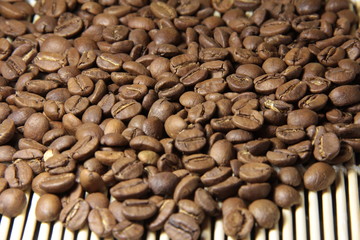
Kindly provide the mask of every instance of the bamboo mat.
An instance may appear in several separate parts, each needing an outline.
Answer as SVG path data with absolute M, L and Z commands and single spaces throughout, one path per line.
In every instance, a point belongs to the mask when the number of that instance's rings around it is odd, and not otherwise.
M 247 239 L 264 240 L 291 240 L 295 239 L 300 240 L 304 240 L 308 239 L 315 240 L 321 239 L 328 240 L 360 240 L 360 200 L 359 189 L 360 173 L 359 156 L 357 159 L 345 166 L 335 166 L 337 176 L 334 184 L 327 189 L 321 192 L 316 192 L 304 190 L 300 191 L 302 200 L 300 205 L 287 209 L 281 209 L 281 219 L 275 228 L 270 230 L 255 228 Z M 86 227 L 75 233 L 68 230 L 59 221 L 51 224 L 37 222 L 35 216 L 35 209 L 39 196 L 28 190 L 26 194 L 28 201 L 27 205 L 22 214 L 14 218 L 10 218 L 0 215 L 0 240 L 27 240 L 31 239 L 46 240 L 86 240 L 84 239 L 96 240 L 100 239 Z M 200 239 L 207 240 L 233 240 L 224 234 L 222 221 L 219 219 L 211 219 L 206 219 Z M 148 232 L 144 238 L 147 240 L 167 240 L 169 239 L 164 232 Z M 353 0 L 354 5 L 360 14 L 360 0 Z M 36 0 L 29 0 L 33 4 Z

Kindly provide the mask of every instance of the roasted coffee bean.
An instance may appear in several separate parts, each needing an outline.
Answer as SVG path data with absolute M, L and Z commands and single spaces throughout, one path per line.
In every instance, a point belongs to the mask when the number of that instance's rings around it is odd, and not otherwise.
M 112 232 L 113 236 L 117 239 L 140 239 L 142 236 L 144 232 L 144 229 L 142 225 L 137 223 L 133 223 L 129 221 L 125 220 L 120 222 L 113 227 Z
M 336 157 L 339 154 L 340 150 L 340 141 L 335 133 L 325 133 L 323 134 L 319 134 L 315 137 L 314 142 L 314 150 L 313 154 L 315 158 L 319 161 L 329 161 Z
M 216 216 L 219 212 L 219 208 L 218 204 L 213 198 L 208 191 L 205 190 L 201 188 L 198 188 L 195 192 L 194 200 L 204 211 L 212 216 Z
M 120 159 L 119 159 L 113 163 L 111 168 L 114 174 L 116 179 L 121 180 L 125 180 L 135 178 L 141 176 L 143 171 L 143 166 L 142 162 L 130 158 L 124 157 Z
M 133 198 L 138 198 L 145 195 L 148 192 L 149 188 L 148 183 L 144 181 L 145 180 L 138 178 L 137 178 L 129 180 L 123 181 L 117 184 L 110 189 L 110 194 L 118 200 L 123 200 Z
M 0 125 L 0 145 L 3 145 L 9 142 L 13 137 L 15 133 L 15 125 L 13 120 L 9 119 L 5 119 Z
M 184 239 L 193 240 L 197 239 L 200 235 L 200 228 L 199 226 L 193 218 L 183 213 L 177 213 L 172 215 L 171 215 L 165 224 L 164 228 L 166 233 L 167 233 L 170 238 L 175 240 L 180 239 Z
M 148 226 L 149 230 L 154 231 L 156 231 L 162 228 L 167 220 L 173 213 L 175 210 L 176 204 L 174 200 L 172 199 L 166 199 L 160 202 L 159 212 L 157 216 Z
M 276 136 L 282 141 L 288 144 L 294 144 L 299 142 L 304 138 L 306 134 L 302 127 L 300 126 L 283 125 L 283 126 L 277 128 L 276 131 Z
M 241 183 L 240 184 L 240 179 L 234 176 L 231 176 L 224 181 L 212 186 L 208 188 L 208 190 L 211 194 L 220 199 L 225 199 L 231 196 L 234 196 Z
M 133 220 L 136 221 L 148 219 L 152 217 L 157 211 L 157 209 L 156 205 L 152 201 L 139 199 L 127 199 L 121 204 L 123 205 L 122 210 L 123 215 L 129 220 Z
M 272 173 L 272 169 L 269 165 L 262 163 L 246 163 L 240 167 L 239 172 L 240 179 L 241 179 L 247 182 L 253 183 L 262 182 L 266 182 L 270 177 Z
M 61 209 L 61 203 L 59 197 L 53 194 L 45 194 L 41 196 L 36 205 L 35 213 L 36 217 L 37 220 L 41 222 L 51 222 L 57 220 L 59 216 Z
M 233 121 L 234 125 L 241 129 L 249 131 L 255 131 L 259 129 L 263 124 L 264 123 L 264 119 L 260 112 L 253 110 L 244 109 L 240 111 L 232 118 L 232 123 Z
M 298 156 L 296 152 L 285 149 L 274 149 L 276 150 L 266 152 L 266 156 L 267 158 L 270 163 L 275 166 L 279 166 L 281 167 L 293 165 L 295 163 L 296 163 Z
M 157 195 L 171 195 L 173 192 L 176 186 L 179 181 L 179 179 L 177 176 L 170 172 L 161 172 L 159 173 L 158 173 L 153 176 L 149 177 L 149 188 Z
M 276 89 L 276 98 L 280 100 L 282 100 L 286 102 L 292 102 L 300 100 L 306 93 L 307 89 L 307 85 L 303 82 L 299 80 L 295 79 L 294 79 L 283 84 Z
M 231 212 L 225 215 L 224 216 L 224 228 L 225 234 L 226 234 L 235 238 L 242 238 L 246 237 L 250 233 L 252 228 L 254 224 L 254 218 L 250 212 L 250 211 L 245 208 L 237 208 Z
M 33 179 L 33 172 L 29 165 L 24 161 L 22 160 L 17 160 L 12 164 L 7 167 L 5 171 L 4 176 L 8 183 L 11 188 L 16 188 L 22 190 L 26 190 L 30 187 L 32 179 Z
M 200 180 L 200 178 L 196 176 L 189 175 L 185 177 L 181 179 L 181 180 L 177 185 L 174 191 L 174 192 L 173 196 L 175 201 L 177 202 L 181 199 L 183 199 L 189 197 L 197 188 L 199 184 Z
M 292 206 L 300 203 L 300 195 L 298 191 L 292 187 L 284 184 L 282 184 L 277 186 L 276 186 L 274 190 L 274 202 L 279 206 L 283 208 L 289 208 Z
M 229 167 L 216 167 L 211 170 L 207 171 L 206 173 L 201 176 L 201 182 L 206 186 L 211 186 L 219 183 L 225 180 L 229 177 L 231 176 L 231 168 Z
M 211 156 L 203 154 L 195 154 L 188 156 L 184 156 L 182 160 L 184 167 L 191 172 L 200 173 L 200 174 L 205 172 L 211 169 L 215 166 L 215 162 L 213 158 Z
M 91 193 L 87 195 L 85 199 L 88 204 L 90 205 L 91 209 L 102 208 L 108 208 L 109 206 L 109 200 L 106 195 L 100 192 L 94 192 L 96 193 Z
M 26 205 L 27 200 L 26 196 L 24 192 L 18 189 L 14 188 L 9 188 L 0 193 L 0 214 L 10 217 L 14 217 L 18 215 L 22 212 Z
M 275 92 L 281 85 L 285 83 L 286 80 L 284 76 L 282 76 L 279 74 L 266 74 L 255 78 L 253 84 L 254 82 L 254 87 L 256 91 L 257 92 L 261 94 L 270 94 Z
M 360 89 L 360 85 L 344 85 L 335 88 L 329 93 L 329 97 L 333 104 L 340 107 L 346 106 L 358 103 L 360 101 L 359 94 Z
M 74 200 L 67 205 L 61 210 L 59 219 L 69 230 L 74 231 L 81 229 L 86 223 L 90 209 L 89 205 L 88 204 L 84 199 L 79 198 Z
M 89 213 L 88 218 L 88 222 L 90 230 L 92 231 L 100 237 L 108 237 L 111 235 L 112 231 L 116 224 L 116 222 L 115 218 L 111 212 L 106 208 L 98 208 L 96 209 L 92 209 Z
M 239 197 L 242 199 L 249 201 L 254 201 L 260 199 L 266 198 L 269 194 L 271 190 L 271 185 L 268 183 L 253 183 L 249 184 L 243 185 L 239 188 L 238 193 Z
M 261 199 L 253 202 L 249 205 L 249 210 L 254 217 L 256 222 L 262 227 L 267 228 L 273 228 L 280 218 L 280 212 L 278 208 L 272 201 L 265 199 Z
M 39 184 L 40 188 L 44 191 L 50 193 L 63 193 L 70 189 L 74 184 L 75 182 L 75 175 L 72 173 L 62 173 L 64 174 L 54 175 L 50 175 L 43 179 Z
M 205 146 L 206 142 L 206 139 L 203 132 L 196 128 L 192 128 L 194 129 L 188 129 L 184 130 L 178 134 L 175 140 L 175 147 L 179 150 L 185 153 L 192 153 L 198 151 Z
M 334 181 L 336 177 L 336 175 L 335 171 L 329 164 L 321 162 L 318 162 L 313 164 L 308 168 L 304 174 L 304 186 L 308 189 L 312 191 L 320 191 L 324 190 L 330 186 Z

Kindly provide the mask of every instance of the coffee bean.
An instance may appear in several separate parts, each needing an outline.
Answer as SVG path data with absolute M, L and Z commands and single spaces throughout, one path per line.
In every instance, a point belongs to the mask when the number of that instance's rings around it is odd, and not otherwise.
M 246 163 L 240 167 L 239 174 L 240 178 L 245 181 L 248 182 L 252 183 L 261 182 L 266 182 L 270 177 L 272 173 L 272 169 L 269 165 L 262 163 Z
M 225 234 L 226 234 L 235 238 L 243 238 L 245 237 L 250 233 L 252 228 L 254 224 L 254 218 L 250 212 L 250 211 L 244 208 L 237 208 L 233 211 L 229 213 L 224 216 L 224 228 Z
M 133 223 L 129 221 L 125 220 L 120 222 L 113 227 L 112 232 L 113 236 L 117 239 L 140 239 L 142 236 L 144 232 L 144 229 L 142 225 L 137 223 Z
M 27 200 L 24 192 L 18 189 L 13 188 L 9 188 L 0 193 L 0 213 L 6 216 L 10 217 L 14 217 L 18 215 L 22 212 L 26 205 Z M 13 200 L 16 199 L 16 201 Z
M 254 201 L 260 199 L 266 198 L 269 194 L 271 190 L 271 185 L 268 183 L 253 183 L 249 184 L 243 185 L 239 188 L 238 193 L 239 197 L 242 199 L 249 201 Z
M 215 166 L 215 162 L 213 158 L 211 156 L 203 154 L 195 154 L 188 156 L 184 156 L 182 160 L 184 167 L 191 172 L 199 173 L 203 173 L 211 169 Z
M 93 209 L 89 212 L 88 219 L 89 229 L 100 237 L 108 237 L 112 234 L 112 230 L 116 224 L 116 222 L 115 218 L 111 212 L 106 208 L 96 208 L 98 209 Z
M 324 190 L 330 186 L 334 181 L 336 177 L 336 174 L 334 169 L 329 165 L 325 163 L 321 162 L 318 162 L 313 164 L 308 168 L 304 174 L 304 186 L 308 189 L 312 191 L 320 191 Z
M 200 178 L 196 176 L 189 175 L 187 176 L 186 176 L 182 179 L 180 181 L 175 188 L 173 196 L 175 201 L 177 202 L 181 199 L 183 199 L 189 197 L 197 188 L 199 184 Z
M 117 184 L 110 189 L 110 194 L 118 200 L 123 200 L 133 198 L 137 198 L 143 196 L 148 192 L 149 188 L 148 183 L 143 180 L 139 178 L 123 181 Z
M 265 199 L 261 199 L 253 202 L 249 205 L 249 210 L 254 217 L 256 221 L 259 226 L 269 229 L 269 228 L 273 228 L 280 218 L 280 212 L 278 208 L 272 201 Z
M 157 230 L 162 228 L 167 220 L 173 213 L 175 210 L 176 204 L 174 200 L 172 199 L 166 199 L 160 202 L 159 212 L 155 219 L 148 225 L 149 229 L 149 230 L 153 231 L 157 231 Z
M 148 200 L 136 199 L 127 199 L 122 203 L 123 205 L 122 212 L 125 217 L 129 220 L 134 220 L 136 221 L 148 219 L 150 218 L 156 213 L 157 209 L 156 204 Z
M 240 179 L 234 176 L 232 176 L 221 182 L 208 188 L 208 190 L 211 194 L 220 199 L 224 199 L 235 195 L 238 188 L 239 188 L 240 184 Z
M 13 121 L 9 119 L 5 119 L 0 125 L 0 145 L 2 145 L 8 143 L 13 137 L 15 133 L 15 126 L 14 121 Z
M 89 205 L 88 204 L 84 199 L 79 198 L 75 200 L 74 200 L 67 205 L 61 210 L 59 219 L 69 230 L 74 231 L 81 229 L 83 227 L 87 220 L 90 209 Z
M 164 228 L 166 233 L 167 233 L 170 238 L 175 240 L 180 239 L 190 239 L 188 240 L 198 239 L 198 238 L 200 234 L 200 228 L 199 226 L 193 218 L 183 213 L 177 213 L 170 216 L 170 217 L 165 224 Z
M 155 194 L 160 195 L 167 195 L 172 194 L 176 186 L 179 181 L 179 179 L 177 176 L 170 172 L 160 172 L 149 178 L 149 187 Z
M 195 192 L 194 200 L 196 204 L 198 204 L 204 211 L 212 216 L 213 216 L 217 215 L 219 211 L 219 207 L 218 204 L 213 198 L 208 191 L 205 190 L 201 188 L 198 188 Z
M 142 162 L 129 158 L 124 157 L 124 158 L 119 159 L 115 162 L 113 163 L 111 167 L 116 179 L 121 180 L 125 180 L 135 178 L 141 176 L 143 171 L 143 166 Z
M 43 179 L 39 184 L 40 188 L 44 191 L 50 193 L 61 193 L 65 192 L 71 188 L 74 185 L 75 181 L 75 175 L 72 173 L 62 173 L 64 174 L 54 175 L 50 175 Z
M 206 138 L 205 140 L 204 134 L 201 130 L 194 128 L 192 129 L 188 129 L 184 130 L 178 134 L 175 140 L 175 146 L 177 149 L 186 153 L 192 153 L 197 151 L 204 147 L 206 143 Z
M 53 194 L 45 194 L 40 197 L 40 198 L 37 203 L 35 211 L 36 219 L 41 222 L 51 222 L 57 220 L 59 216 L 61 209 L 61 203 L 59 197 Z
M 274 202 L 280 207 L 285 208 L 289 208 L 292 206 L 300 203 L 300 195 L 298 191 L 292 187 L 284 184 L 282 184 L 277 186 L 276 186 L 274 190 Z
M 33 172 L 29 165 L 24 161 L 22 160 L 18 160 L 13 163 L 6 168 L 4 175 L 10 187 L 15 188 L 17 188 L 21 190 L 25 190 L 29 188 L 31 184 L 31 182 L 33 178 Z

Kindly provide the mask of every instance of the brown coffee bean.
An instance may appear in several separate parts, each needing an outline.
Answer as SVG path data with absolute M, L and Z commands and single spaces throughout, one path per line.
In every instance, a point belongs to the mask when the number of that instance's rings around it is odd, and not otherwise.
M 32 179 L 33 179 L 33 172 L 29 165 L 24 161 L 22 160 L 18 160 L 13 163 L 6 168 L 4 175 L 8 183 L 11 188 L 17 188 L 21 190 L 26 190 L 30 187 Z
M 277 137 L 282 141 L 288 144 L 292 144 L 300 142 L 305 136 L 306 135 L 305 132 L 301 126 L 294 126 L 288 125 L 284 125 L 279 127 L 276 129 L 276 137 Z
M 251 213 L 254 217 L 259 226 L 269 229 L 269 228 L 273 228 L 280 218 L 280 212 L 278 208 L 272 201 L 265 199 L 261 199 L 253 202 L 249 205 L 249 209 Z
M 242 180 L 252 183 L 265 182 L 269 179 L 271 175 L 273 170 L 272 169 L 269 165 L 262 163 L 247 163 L 243 165 L 242 165 L 239 170 L 239 175 Z
M 61 209 L 61 203 L 59 197 L 53 194 L 45 194 L 40 197 L 40 198 L 37 203 L 35 211 L 36 219 L 41 222 L 51 222 L 57 220 L 59 216 Z
M 192 153 L 197 151 L 204 147 L 206 143 L 206 138 L 205 140 L 204 134 L 201 130 L 194 128 L 192 129 L 188 129 L 184 130 L 178 134 L 175 140 L 175 146 L 177 149 L 186 153 Z
M 62 173 L 64 174 L 54 175 L 50 175 L 43 179 L 39 184 L 40 188 L 44 191 L 48 193 L 61 193 L 65 192 L 71 188 L 74 185 L 75 181 L 75 175 L 72 173 Z
M 237 190 L 240 186 L 240 179 L 234 176 L 232 176 L 221 182 L 208 188 L 208 190 L 211 194 L 220 199 L 225 199 L 229 197 L 233 196 L 236 194 Z
M 298 191 L 292 187 L 284 184 L 282 184 L 277 186 L 276 186 L 274 190 L 274 202 L 280 207 L 285 208 L 289 208 L 292 206 L 300 203 L 300 195 Z
M 194 200 L 196 204 L 197 204 L 207 213 L 212 216 L 214 216 L 218 214 L 219 212 L 219 208 L 218 204 L 213 198 L 208 191 L 207 191 L 202 188 L 198 188 L 195 192 Z
M 26 196 L 24 192 L 18 189 L 13 188 L 9 188 L 0 193 L 0 213 L 4 215 L 5 216 L 11 217 L 15 217 L 21 213 L 26 206 L 26 202 L 27 202 Z M 13 200 L 16 199 L 16 201 Z
M 205 186 L 209 186 L 217 184 L 225 180 L 230 176 L 231 176 L 231 168 L 229 167 L 216 167 L 212 169 L 211 169 L 201 176 L 201 181 Z
M 113 215 L 107 208 L 98 208 L 96 209 L 92 209 L 89 213 L 88 218 L 88 222 L 90 230 L 100 237 L 108 237 L 112 234 L 112 229 L 115 227 L 116 223 L 115 217 Z
M 106 195 L 100 192 L 94 192 L 96 193 L 91 193 L 87 195 L 85 199 L 88 204 L 90 205 L 91 209 L 102 208 L 108 208 L 109 206 L 109 200 Z
M 90 208 L 88 204 L 84 199 L 78 198 L 67 205 L 61 210 L 59 219 L 69 230 L 74 231 L 81 229 L 85 224 L 90 210 Z
M 129 221 L 125 220 L 117 224 L 113 227 L 112 232 L 113 236 L 117 239 L 140 239 L 142 236 L 144 232 L 144 229 L 142 225 L 137 223 L 133 223 Z
M 157 209 L 156 205 L 152 201 L 139 199 L 127 199 L 121 204 L 123 205 L 122 210 L 123 215 L 129 220 L 133 220 L 136 221 L 148 219 L 152 217 L 157 211 Z
M 139 178 L 123 181 L 117 184 L 110 189 L 110 194 L 118 200 L 123 200 L 133 198 L 138 198 L 145 195 L 148 192 L 149 188 L 148 183 L 143 180 Z
M 308 168 L 304 174 L 304 186 L 308 189 L 312 191 L 320 191 L 324 190 L 330 186 L 334 181 L 336 177 L 336 174 L 334 169 L 329 165 L 325 163 L 321 162 L 318 162 L 313 164 Z
M 244 208 L 237 208 L 231 212 L 225 215 L 224 216 L 224 228 L 225 234 L 226 234 L 235 238 L 245 238 L 250 233 L 252 228 L 254 224 L 254 218 L 250 212 L 250 211 Z
M 266 198 L 269 194 L 271 190 L 271 185 L 268 183 L 254 183 L 250 184 L 243 185 L 239 188 L 238 193 L 239 197 L 242 199 L 249 201 L 254 201 L 260 199 Z
M 177 176 L 170 172 L 160 172 L 149 178 L 149 186 L 150 188 L 155 194 L 160 195 L 171 195 L 173 192 L 176 186 L 179 181 L 179 179 Z
M 173 196 L 175 201 L 177 202 L 181 199 L 183 199 L 189 197 L 197 188 L 199 184 L 200 180 L 200 178 L 196 176 L 189 175 L 181 179 L 181 180 L 177 185 L 174 191 L 174 192 Z
M 235 125 L 241 129 L 249 131 L 255 131 L 259 129 L 263 124 L 264 123 L 264 119 L 262 115 L 257 110 L 244 109 L 240 111 L 232 118 L 232 121 Z
M 200 228 L 199 226 L 193 218 L 183 213 L 178 213 L 171 215 L 165 224 L 164 228 L 166 233 L 167 233 L 170 238 L 175 240 L 186 239 L 193 240 L 197 239 L 200 235 Z
M 0 145 L 2 145 L 8 143 L 13 137 L 15 133 L 15 125 L 13 120 L 9 119 L 5 119 L 0 125 Z

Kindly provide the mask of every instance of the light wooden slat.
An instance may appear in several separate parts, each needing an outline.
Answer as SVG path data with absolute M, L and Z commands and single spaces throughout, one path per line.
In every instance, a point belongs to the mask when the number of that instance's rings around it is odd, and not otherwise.
M 15 217 L 14 220 L 13 225 L 17 227 L 12 228 L 11 234 L 10 236 L 10 240 L 20 240 L 22 235 L 23 229 L 24 231 L 24 226 L 25 222 L 27 209 L 29 205 L 30 199 L 30 190 L 29 190 L 25 192 L 26 198 L 26 205 L 22 212 L 19 216 Z
M 53 227 L 52 235 L 51 236 L 51 240 L 60 240 L 62 239 L 63 229 L 63 224 L 59 221 L 55 222 L 55 223 Z
M 149 240 L 156 240 L 156 233 L 154 232 L 147 232 L 147 234 L 146 239 Z
M 38 240 L 48 240 L 49 238 L 50 231 L 51 225 L 48 223 L 42 223 L 40 226 L 38 238 Z
M 30 210 L 29 208 L 28 216 L 26 222 L 25 228 L 22 240 L 33 239 L 37 222 L 36 219 L 35 211 L 37 203 L 40 197 L 38 194 L 34 193 L 33 192 L 32 199 L 30 205 Z
M 0 240 L 6 240 L 10 231 L 11 218 L 4 216 L 2 216 L 0 226 Z
M 360 239 L 360 226 L 359 228 L 360 220 L 359 191 L 358 178 L 358 174 L 353 166 L 348 169 L 348 188 L 350 216 L 351 233 L 351 237 L 353 240 L 356 239 Z
M 274 228 L 269 230 L 268 237 L 268 239 L 273 240 L 278 240 L 280 239 L 279 224 L 277 223 L 274 227 Z
M 212 234 L 211 231 L 211 220 L 208 216 L 204 221 L 203 228 L 200 239 L 207 240 L 207 239 L 211 239 Z
M 302 189 L 299 193 L 301 198 L 301 202 L 300 203 L 295 209 L 295 227 L 296 239 L 299 240 L 306 240 L 307 237 L 306 216 L 305 199 L 303 190 Z
M 317 192 L 311 191 L 309 191 L 308 194 L 308 202 L 309 210 L 308 208 L 309 219 L 309 223 L 310 239 L 313 240 L 317 240 L 321 239 L 320 225 L 320 221 L 318 201 L 318 197 Z
M 333 210 L 332 199 L 332 195 L 330 187 L 323 191 L 322 196 L 322 209 L 323 223 L 322 221 L 324 231 L 323 232 L 324 240 L 335 240 L 335 235 L 334 228 L 335 230 L 334 223 L 334 219 L 333 214 L 334 214 Z
M 162 231 L 160 235 L 159 240 L 169 240 L 169 238 L 167 234 L 163 231 Z
M 223 227 L 223 221 L 219 218 L 217 218 L 215 222 L 214 233 L 214 239 L 219 240 L 225 240 L 225 235 Z
M 255 239 L 258 240 L 266 240 L 266 230 L 263 228 L 256 227 L 255 230 Z
M 74 237 L 74 232 L 71 231 L 65 228 L 64 236 L 64 240 L 73 240 L 75 236 Z
M 348 223 L 347 210 L 346 193 L 344 177 L 344 171 L 343 167 L 340 167 L 338 172 L 337 173 L 336 182 L 335 180 L 336 188 L 336 204 L 337 234 L 337 238 L 342 240 L 346 240 L 349 239 L 348 230 Z
M 282 209 L 282 217 L 283 221 L 282 230 L 282 238 L 288 240 L 293 240 L 294 233 L 293 228 L 293 220 L 292 213 L 291 209 Z

